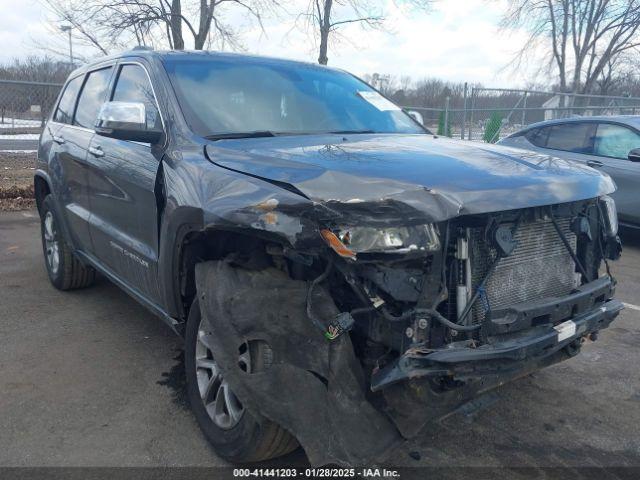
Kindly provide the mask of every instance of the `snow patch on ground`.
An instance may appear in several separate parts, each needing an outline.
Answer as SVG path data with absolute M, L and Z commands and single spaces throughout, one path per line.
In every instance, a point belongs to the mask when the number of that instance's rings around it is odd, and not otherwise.
M 39 138 L 39 134 L 14 134 L 6 135 L 0 134 L 0 141 L 3 140 L 38 140 Z
M 15 118 L 11 118 L 5 117 L 4 119 L 4 123 L 0 121 L 0 129 L 6 128 L 7 129 L 22 127 L 37 128 L 41 127 L 42 124 L 40 120 L 32 120 Z

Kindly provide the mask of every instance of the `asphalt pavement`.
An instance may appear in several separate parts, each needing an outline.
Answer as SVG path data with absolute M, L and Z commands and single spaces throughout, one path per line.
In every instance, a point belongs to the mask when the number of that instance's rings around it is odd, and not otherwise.
M 204 440 L 184 399 L 180 340 L 157 319 L 104 278 L 87 290 L 60 293 L 48 283 L 41 252 L 38 218 L 34 212 L 0 213 L 0 466 L 205 466 L 224 465 Z M 501 388 L 489 406 L 471 415 L 459 414 L 430 427 L 417 438 L 399 447 L 384 463 L 395 466 L 558 467 L 640 466 L 640 235 L 624 232 L 625 252 L 613 269 L 619 280 L 618 297 L 630 305 L 597 342 L 584 344 L 582 355 Z M 300 450 L 274 464 L 278 465 L 305 465 L 305 455 Z M 506 472 L 504 478 L 513 478 L 513 472 Z

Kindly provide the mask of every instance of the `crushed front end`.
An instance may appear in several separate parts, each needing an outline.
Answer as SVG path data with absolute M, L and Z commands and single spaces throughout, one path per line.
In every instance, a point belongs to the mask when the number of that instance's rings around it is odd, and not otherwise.
M 404 437 L 413 436 L 429 420 L 443 416 L 477 395 L 508 381 L 577 354 L 583 341 L 596 339 L 599 331 L 607 327 L 624 307 L 614 298 L 615 283 L 606 260 L 619 258 L 620 250 L 614 206 L 608 196 L 598 199 L 487 214 L 463 216 L 435 224 L 405 228 L 351 229 L 337 226 L 322 234 L 341 259 L 333 266 L 345 282 L 330 283 L 333 297 L 340 311 L 349 311 L 353 320 L 352 339 L 358 355 L 370 377 L 371 396 L 381 396 L 384 407 Z
M 258 204 L 254 225 L 264 226 L 265 242 L 251 237 L 246 249 L 238 239 L 231 246 L 232 255 L 220 254 L 196 266 L 196 283 L 202 312 L 211 329 L 210 342 L 219 365 L 242 404 L 281 425 L 298 439 L 312 464 L 362 465 L 383 459 L 403 439 L 414 437 L 431 421 L 447 415 L 492 388 L 579 353 L 583 341 L 594 340 L 622 309 L 622 304 L 613 299 L 615 283 L 606 261 L 620 256 L 615 207 L 607 196 L 592 199 L 489 213 L 456 214 L 431 222 L 408 207 L 409 197 L 400 202 L 325 202 L 305 211 L 276 202 Z M 263 341 L 271 349 L 273 362 L 267 371 L 250 374 L 238 367 L 239 348 Z M 279 226 L 283 217 L 288 227 L 296 217 L 295 243 L 277 242 L 266 233 Z M 213 237 L 204 252 L 226 246 Z

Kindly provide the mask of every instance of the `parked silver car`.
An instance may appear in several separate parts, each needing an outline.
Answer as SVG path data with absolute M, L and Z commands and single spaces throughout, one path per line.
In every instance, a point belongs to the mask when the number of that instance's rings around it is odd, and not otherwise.
M 533 124 L 524 129 L 501 140 L 499 144 L 547 153 L 560 157 L 581 162 L 607 173 L 615 180 L 618 190 L 611 196 L 615 199 L 620 223 L 640 228 L 640 196 L 638 192 L 640 185 L 640 116 L 608 116 L 606 117 L 583 117 L 546 121 Z

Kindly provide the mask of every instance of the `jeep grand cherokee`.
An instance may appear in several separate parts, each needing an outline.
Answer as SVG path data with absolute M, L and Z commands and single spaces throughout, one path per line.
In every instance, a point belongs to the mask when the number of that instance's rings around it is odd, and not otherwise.
M 53 285 L 62 290 L 89 287 L 98 271 L 152 311 L 184 339 L 188 397 L 201 430 L 221 456 L 231 461 L 256 461 L 284 454 L 302 445 L 312 464 L 360 464 L 379 458 L 394 445 L 493 387 L 579 353 L 582 343 L 610 324 L 623 306 L 613 298 L 615 283 L 605 263 L 620 253 L 612 179 L 588 167 L 546 155 L 436 137 L 366 83 L 343 71 L 291 61 L 217 53 L 134 51 L 98 60 L 71 73 L 40 139 L 35 185 L 47 271 Z

